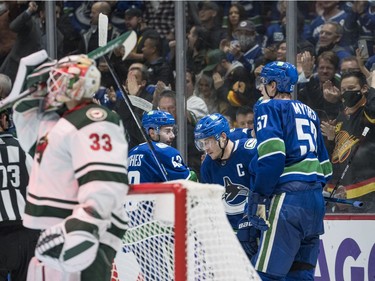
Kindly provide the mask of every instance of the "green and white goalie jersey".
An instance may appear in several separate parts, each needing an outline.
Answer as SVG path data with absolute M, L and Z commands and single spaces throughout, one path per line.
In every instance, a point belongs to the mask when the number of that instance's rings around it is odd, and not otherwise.
M 72 214 L 80 207 L 88 206 L 94 209 L 97 215 L 106 225 L 106 232 L 98 238 L 100 242 L 117 249 L 121 244 L 121 238 L 125 230 L 126 222 L 123 206 L 128 189 L 127 180 L 127 160 L 128 146 L 125 138 L 124 127 L 117 114 L 97 104 L 85 104 L 59 114 L 55 112 L 40 112 L 39 107 L 42 98 L 30 97 L 17 102 L 14 106 L 14 120 L 20 144 L 24 150 L 34 155 L 34 161 L 30 177 L 24 220 L 24 225 L 29 228 L 43 230 L 59 223 Z

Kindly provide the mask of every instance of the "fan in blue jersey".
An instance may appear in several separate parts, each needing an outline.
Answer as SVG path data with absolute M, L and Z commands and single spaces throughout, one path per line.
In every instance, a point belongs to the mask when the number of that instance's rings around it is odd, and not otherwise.
M 197 124 L 194 131 L 195 139 L 195 143 L 198 150 L 206 153 L 206 156 L 201 166 L 201 182 L 219 184 L 225 187 L 225 192 L 222 199 L 228 219 L 234 230 L 238 230 L 237 236 L 241 242 L 246 241 L 244 248 L 250 259 L 257 250 L 257 237 L 259 237 L 259 232 L 245 221 L 242 220 L 249 191 L 250 176 L 249 169 L 250 162 L 256 153 L 256 139 L 241 139 L 232 141 L 229 137 L 230 131 L 229 125 L 227 119 L 219 113 L 204 116 Z M 248 237 L 251 232 L 251 238 Z
M 129 152 L 128 161 L 129 166 L 128 171 L 129 183 L 134 184 L 152 182 L 164 182 L 166 177 L 167 180 L 185 179 L 196 180 L 195 173 L 186 166 L 178 150 L 170 146 L 175 138 L 175 120 L 171 114 L 167 112 L 155 110 L 152 110 L 144 115 L 142 119 L 142 125 L 151 141 L 153 150 L 152 151 L 148 143 L 143 143 L 135 147 Z
M 254 130 L 247 128 L 234 128 L 232 129 L 231 129 L 228 136 L 232 141 L 245 138 L 245 139 L 252 138 L 251 132 Z
M 324 234 L 323 220 L 325 209 L 322 188 L 332 173 L 332 168 L 320 129 L 320 122 L 316 113 L 310 108 L 301 102 L 291 99 L 291 94 L 298 79 L 296 67 L 289 63 L 276 61 L 268 64 L 263 68 L 260 76 L 263 84 L 261 88 L 263 96 L 271 98 L 259 104 L 255 114 L 256 121 L 257 153 L 256 161 L 252 161 L 251 166 L 255 172 L 251 182 L 251 189 L 248 200 L 248 216 L 249 222 L 262 231 L 259 249 L 252 261 L 262 280 L 314 280 L 314 271 L 317 261 L 319 249 L 319 235 Z

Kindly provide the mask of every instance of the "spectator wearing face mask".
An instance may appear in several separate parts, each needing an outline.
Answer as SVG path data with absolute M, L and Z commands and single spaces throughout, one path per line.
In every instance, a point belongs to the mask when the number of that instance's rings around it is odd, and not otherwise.
M 371 84 L 367 84 L 365 75 L 358 71 L 344 73 L 342 76 L 339 95 L 343 102 L 344 110 L 340 112 L 332 130 L 334 134 L 329 134 L 330 140 L 334 142 L 334 149 L 331 157 L 331 161 L 333 168 L 333 175 L 331 180 L 327 185 L 327 191 L 334 192 L 333 197 L 341 197 L 349 199 L 362 201 L 364 205 L 361 209 L 350 206 L 344 206 L 339 204 L 334 208 L 330 209 L 335 212 L 362 213 L 371 213 L 375 212 L 375 205 L 374 197 L 375 193 L 373 187 L 375 183 L 374 170 L 375 144 L 375 105 L 374 101 L 375 95 L 375 71 L 370 72 L 372 80 Z M 345 176 L 342 178 L 343 170 L 347 168 Z M 333 190 L 337 184 L 339 188 Z
M 242 63 L 245 68 L 251 73 L 253 73 L 254 69 L 261 63 L 262 59 L 262 50 L 256 39 L 256 32 L 254 23 L 250 21 L 246 20 L 240 22 L 233 35 L 237 42 L 233 42 L 230 47 L 229 52 L 228 59 L 232 62 L 238 61 L 238 62 Z

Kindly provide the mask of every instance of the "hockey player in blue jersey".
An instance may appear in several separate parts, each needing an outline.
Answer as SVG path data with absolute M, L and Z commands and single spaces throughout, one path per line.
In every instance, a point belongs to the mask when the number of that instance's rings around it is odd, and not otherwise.
M 152 182 L 164 182 L 165 178 L 162 173 L 161 168 L 163 172 L 168 180 L 184 179 L 197 180 L 195 173 L 186 166 L 178 150 L 170 146 L 175 138 L 175 120 L 171 114 L 167 112 L 155 110 L 149 112 L 144 114 L 142 120 L 142 125 L 151 140 L 154 151 L 151 151 L 149 146 L 147 143 L 143 143 L 135 147 L 129 152 L 128 161 L 129 166 L 128 171 L 129 183 L 134 184 Z M 159 161 L 160 165 L 156 162 Z M 155 155 L 157 159 L 153 156 Z
M 214 183 L 219 184 L 225 187 L 225 192 L 223 195 L 223 202 L 228 219 L 234 230 L 238 230 L 238 225 L 240 224 L 244 214 L 244 208 L 248 198 L 250 180 L 249 165 L 251 160 L 256 153 L 256 139 L 252 138 L 248 139 L 244 138 L 232 141 L 229 137 L 230 131 L 229 125 L 227 119 L 219 113 L 215 113 L 204 117 L 197 123 L 194 131 L 195 139 L 195 143 L 198 150 L 206 153 L 206 156 L 201 166 L 201 182 L 206 183 Z M 257 250 L 257 242 L 258 230 L 247 225 L 241 228 L 237 235 L 240 241 L 253 242 L 244 245 L 244 248 L 250 259 Z M 249 238 L 249 231 L 252 231 L 252 237 Z
M 322 188 L 332 173 L 332 168 L 320 129 L 320 122 L 316 113 L 310 108 L 301 102 L 291 99 L 291 94 L 299 76 L 295 67 L 289 63 L 276 61 L 268 64 L 261 70 L 262 89 L 263 95 L 271 98 L 263 101 L 258 107 L 255 116 L 256 120 L 257 156 L 250 165 L 255 172 L 251 182 L 247 214 L 249 222 L 262 231 L 259 249 L 252 261 L 262 280 L 314 280 L 314 271 L 317 261 L 319 249 L 319 235 L 324 233 L 323 221 L 325 206 L 322 194 Z

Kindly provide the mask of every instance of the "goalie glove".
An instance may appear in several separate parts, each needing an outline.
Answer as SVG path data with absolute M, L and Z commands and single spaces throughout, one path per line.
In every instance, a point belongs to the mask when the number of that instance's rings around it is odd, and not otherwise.
M 248 220 L 248 216 L 246 216 L 240 220 L 238 226 L 237 237 L 242 247 L 250 260 L 257 253 L 260 236 L 260 231 L 253 226 Z
M 256 228 L 262 231 L 267 231 L 270 225 L 268 219 L 269 215 L 269 211 L 271 200 L 271 198 L 266 196 L 261 195 L 261 194 L 250 191 L 248 201 L 248 219 L 251 224 Z
M 89 215 L 82 209 L 77 212 L 79 213 L 84 213 L 82 217 L 85 220 L 81 220 L 75 216 L 71 216 L 67 218 L 62 222 L 43 231 L 40 236 L 36 246 L 35 255 L 38 259 L 46 264 L 46 265 L 61 271 L 70 272 L 78 272 L 83 270 L 92 264 L 96 257 L 99 245 L 99 236 L 100 230 L 98 225 L 92 223 L 88 223 L 85 218 Z

